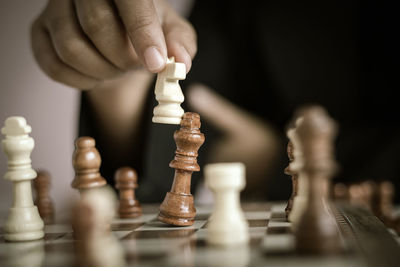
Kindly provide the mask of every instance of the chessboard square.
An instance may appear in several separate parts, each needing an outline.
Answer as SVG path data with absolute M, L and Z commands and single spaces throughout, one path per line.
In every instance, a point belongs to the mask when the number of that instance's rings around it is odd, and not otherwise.
M 267 211 L 246 211 L 248 212 L 244 212 L 245 218 L 248 220 L 255 220 L 266 219 L 270 219 L 271 215 L 271 212 Z
M 267 253 L 282 253 L 292 251 L 294 251 L 295 247 L 295 239 L 293 235 L 289 234 L 285 234 L 279 235 L 281 234 L 277 235 L 268 235 L 264 237 L 262 242 L 262 246 Z
M 152 214 L 144 214 L 141 216 L 137 218 L 114 218 L 112 222 L 112 224 L 129 224 L 138 223 L 142 223 L 156 219 L 157 219 L 156 215 Z
M 207 221 L 200 220 L 196 220 L 193 225 L 189 226 L 185 226 L 179 227 L 181 226 L 175 226 L 166 224 L 159 221 L 151 221 L 136 229 L 136 231 L 153 231 L 158 230 L 167 231 L 181 229 L 194 229 L 196 230 L 201 228 Z
M 251 220 L 247 220 L 250 228 L 263 227 L 267 227 L 269 220 L 267 219 L 253 219 Z
M 111 230 L 114 231 L 132 231 L 138 228 L 143 225 L 144 225 L 144 222 L 139 222 L 141 223 L 124 223 L 112 224 L 111 226 Z
M 280 221 L 270 220 L 268 226 L 268 228 L 277 227 L 284 227 L 289 228 L 291 227 L 291 223 L 289 222 L 283 221 L 285 222 Z
M 192 236 L 196 231 L 196 229 L 175 229 L 173 230 L 158 230 L 134 231 L 129 234 L 123 238 L 124 240 L 131 239 L 161 239 L 182 238 L 186 238 Z
M 71 232 L 72 230 L 72 229 L 71 225 L 65 224 L 48 224 L 50 225 L 45 225 L 44 230 L 44 231 L 46 234 L 63 233 Z

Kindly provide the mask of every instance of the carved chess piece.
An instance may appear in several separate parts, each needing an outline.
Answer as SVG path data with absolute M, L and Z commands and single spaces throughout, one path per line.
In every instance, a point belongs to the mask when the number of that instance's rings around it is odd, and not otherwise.
M 293 154 L 294 147 L 292 141 L 289 141 L 287 147 L 287 152 L 289 160 L 289 165 L 286 169 L 285 167 L 284 173 L 291 176 L 292 182 L 292 193 L 289 199 L 288 200 L 285 210 L 287 220 L 292 209 L 293 205 L 294 198 L 296 197 L 298 188 L 298 174 L 290 168 L 290 163 L 294 161 L 294 152 Z
M 34 146 L 34 139 L 30 137 L 31 127 L 26 122 L 25 118 L 21 117 L 10 117 L 6 119 L 5 124 L 1 131 L 6 137 L 2 141 L 2 147 L 8 159 L 8 169 L 3 179 L 13 182 L 13 203 L 3 228 L 5 241 L 27 241 L 41 239 L 44 235 L 44 225 L 43 221 L 40 217 L 37 207 L 33 204 L 33 200 L 31 188 L 31 180 L 35 179 L 38 174 L 32 169 L 30 156 Z
M 177 147 L 175 158 L 170 162 L 169 166 L 175 169 L 175 175 L 171 190 L 166 196 L 160 207 L 160 212 L 158 216 L 159 220 L 165 223 L 180 226 L 193 225 L 196 212 L 193 201 L 193 197 L 190 192 L 191 176 L 194 171 L 199 171 L 200 167 L 197 163 L 198 150 L 204 142 L 205 138 L 199 129 L 201 125 L 200 120 L 200 116 L 196 113 L 187 112 L 184 115 L 181 122 L 181 129 L 174 132 L 174 137 Z
M 378 193 L 379 197 L 378 204 L 378 210 L 377 217 L 381 219 L 387 226 L 391 227 L 395 226 L 394 219 L 393 210 L 394 210 L 393 206 L 393 202 L 394 192 L 395 192 L 393 183 L 389 181 L 384 181 L 378 184 Z
M 94 266 L 98 267 L 119 266 L 126 266 L 126 262 L 123 248 L 116 237 L 111 233 L 111 222 L 115 215 L 116 199 L 114 191 L 107 185 L 102 187 L 86 191 L 73 208 L 72 222 L 74 238 L 78 241 L 74 243 L 77 263 L 76 261 L 76 266 Z
M 292 224 L 292 229 L 294 232 L 303 213 L 306 207 L 308 199 L 308 186 L 309 180 L 307 174 L 303 170 L 304 161 L 303 156 L 302 145 L 300 141 L 297 133 L 297 129 L 302 125 L 303 121 L 303 117 L 297 115 L 295 122 L 295 127 L 291 129 L 287 133 L 289 139 L 292 143 L 293 147 L 293 161 L 291 161 L 288 167 L 291 173 L 297 174 L 297 190 L 293 200 L 292 208 L 289 214 L 288 219 Z
M 99 171 L 101 164 L 101 159 L 100 155 L 98 151 L 95 147 L 95 140 L 90 137 L 79 137 L 75 142 L 75 150 L 73 154 L 73 165 L 75 172 L 75 177 L 71 185 L 72 187 L 77 189 L 81 192 L 83 190 L 105 186 L 106 180 L 102 177 Z
M 35 204 L 38 208 L 40 216 L 46 224 L 54 222 L 54 207 L 53 202 L 50 196 L 51 181 L 51 177 L 50 173 L 44 170 L 38 170 L 36 179 L 33 180 L 33 185 L 35 189 L 36 193 Z
M 249 234 L 248 223 L 240 206 L 240 191 L 245 188 L 245 166 L 241 163 L 216 163 L 206 165 L 204 170 L 206 183 L 213 193 L 215 201 L 214 209 L 211 216 L 212 217 L 207 227 L 208 231 L 207 242 L 211 244 L 225 246 L 233 246 L 247 243 L 249 239 Z
M 180 105 L 184 100 L 184 96 L 178 81 L 186 78 L 186 68 L 184 63 L 179 63 L 175 62 L 174 57 L 168 59 L 164 70 L 158 73 L 155 88 L 156 101 L 160 104 L 154 108 L 152 121 L 156 123 L 176 124 L 180 124 L 184 111 Z
M 316 106 L 302 109 L 303 117 L 303 122 L 298 129 L 298 134 L 303 150 L 304 163 L 303 170 L 306 174 L 309 180 L 308 199 L 306 208 L 300 219 L 296 233 L 296 245 L 299 252 L 306 253 L 320 254 L 329 253 L 336 253 L 340 251 L 341 247 L 339 230 L 328 203 L 329 189 L 330 180 L 337 170 L 337 165 L 334 159 L 334 139 L 336 135 L 336 124 L 327 114 L 323 108 Z
M 138 186 L 137 181 L 137 175 L 136 171 L 132 168 L 128 167 L 122 167 L 117 170 L 114 177 L 115 181 L 115 186 L 119 191 L 120 196 L 119 205 L 118 211 L 121 218 L 134 218 L 138 217 L 142 215 L 142 210 L 140 205 L 138 201 L 135 197 L 135 190 Z

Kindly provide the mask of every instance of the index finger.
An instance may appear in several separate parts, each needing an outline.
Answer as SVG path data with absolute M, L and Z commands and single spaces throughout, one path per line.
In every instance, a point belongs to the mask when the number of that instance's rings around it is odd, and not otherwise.
M 138 56 L 146 68 L 150 71 L 155 73 L 160 71 L 165 67 L 167 55 L 166 43 L 157 12 L 155 8 L 152 0 L 115 0 L 116 5 L 134 48 Z

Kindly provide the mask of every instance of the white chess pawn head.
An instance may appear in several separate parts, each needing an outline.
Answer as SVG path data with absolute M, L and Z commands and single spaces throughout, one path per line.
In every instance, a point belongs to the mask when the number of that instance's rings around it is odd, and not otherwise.
M 232 189 L 243 190 L 246 184 L 245 177 L 245 164 L 237 162 L 239 163 L 221 163 L 209 164 L 205 166 L 204 170 L 205 176 L 205 180 L 206 184 L 211 190 L 216 191 L 227 189 Z

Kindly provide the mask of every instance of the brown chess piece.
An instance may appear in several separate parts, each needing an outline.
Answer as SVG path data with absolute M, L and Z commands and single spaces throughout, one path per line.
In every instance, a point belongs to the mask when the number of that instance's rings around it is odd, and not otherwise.
M 33 186 L 36 192 L 36 197 L 34 202 L 38 209 L 41 217 L 46 224 L 53 223 L 54 221 L 54 207 L 53 202 L 50 196 L 51 181 L 51 177 L 50 173 L 44 170 L 38 170 L 36 179 L 33 180 Z
M 333 199 L 340 201 L 348 201 L 349 199 L 349 190 L 345 183 L 337 183 L 335 185 L 334 183 L 332 195 Z
M 393 204 L 394 190 L 394 186 L 392 182 L 388 181 L 384 181 L 378 184 L 378 194 L 379 196 L 377 213 L 376 216 L 380 219 L 389 227 L 395 227 L 395 220 L 393 214 Z
M 142 210 L 140 205 L 137 199 L 135 199 L 135 194 L 134 190 L 138 187 L 137 180 L 137 175 L 136 171 L 132 168 L 128 167 L 122 167 L 117 170 L 114 177 L 115 181 L 115 187 L 119 190 L 120 198 L 118 211 L 121 218 L 134 218 L 138 217 L 142 215 Z
M 103 186 L 106 184 L 106 180 L 100 174 L 99 170 L 101 163 L 101 158 L 99 153 L 95 146 L 95 140 L 90 137 L 79 137 L 75 142 L 75 150 L 73 154 L 73 165 L 75 172 L 75 177 L 72 182 L 71 186 L 81 191 L 87 189 L 95 188 Z
M 302 145 L 304 161 L 303 172 L 309 177 L 308 200 L 305 211 L 300 219 L 298 227 L 295 234 L 297 250 L 302 253 L 322 254 L 339 252 L 341 248 L 340 241 L 339 230 L 333 215 L 329 209 L 328 201 L 329 191 L 329 183 L 337 168 L 336 164 L 333 157 L 333 150 L 334 138 L 336 134 L 336 126 L 333 120 L 328 116 L 323 108 L 316 106 L 305 108 L 302 112 L 304 121 L 299 127 L 297 132 Z
M 159 220 L 165 223 L 180 226 L 188 226 L 193 224 L 196 211 L 194 205 L 193 197 L 190 192 L 191 176 L 194 171 L 199 171 L 200 167 L 197 163 L 198 150 L 205 140 L 204 136 L 199 129 L 201 125 L 200 120 L 200 116 L 196 113 L 187 112 L 183 116 L 180 130 L 175 131 L 174 137 L 177 147 L 175 158 L 170 162 L 169 166 L 175 169 L 175 175 L 171 190 L 166 196 L 160 207 L 160 212 L 158 216 Z
M 294 154 L 293 152 L 294 148 L 293 143 L 289 140 L 287 147 L 287 152 L 289 160 L 289 166 L 285 168 L 284 173 L 291 176 L 292 182 L 292 193 L 289 199 L 288 200 L 285 210 L 287 220 L 292 208 L 294 199 L 297 194 L 298 184 L 298 173 L 290 169 L 290 163 L 294 161 Z

